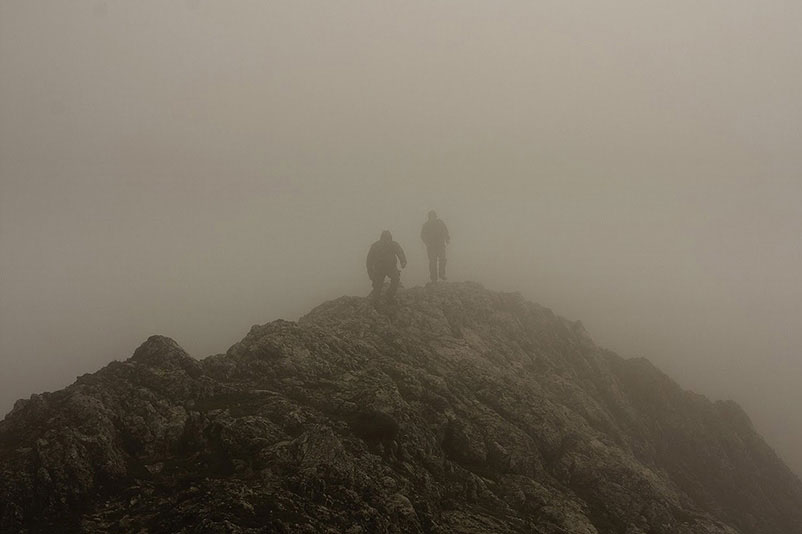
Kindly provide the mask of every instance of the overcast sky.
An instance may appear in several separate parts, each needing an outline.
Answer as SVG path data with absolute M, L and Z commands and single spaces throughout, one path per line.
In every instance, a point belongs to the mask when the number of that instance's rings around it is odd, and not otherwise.
M 127 356 L 152 333 L 170 335 L 197 358 L 224 351 L 257 323 L 298 317 L 325 299 L 370 291 L 363 260 L 370 244 L 389 228 L 411 258 L 402 280 L 408 286 L 426 282 L 427 268 L 418 234 L 428 209 L 436 208 L 452 230 L 450 278 L 479 281 L 492 289 L 515 290 L 571 319 L 580 319 L 598 343 L 625 356 L 646 356 L 684 386 L 711 397 L 737 399 L 779 454 L 802 474 L 802 119 L 802 7 L 799 1 L 428 1 L 424 2 L 234 1 L 134 2 L 1 0 L 0 16 L 0 415 L 11 409 L 15 399 L 66 386 L 80 375 Z

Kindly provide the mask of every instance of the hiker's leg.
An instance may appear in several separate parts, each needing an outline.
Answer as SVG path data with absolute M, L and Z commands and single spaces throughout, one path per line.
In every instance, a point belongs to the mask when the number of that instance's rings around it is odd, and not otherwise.
M 427 251 L 429 262 L 430 280 L 433 282 L 437 281 L 438 275 L 438 269 L 437 265 L 438 261 L 438 257 L 436 247 L 428 246 Z
M 376 274 L 372 280 L 372 284 L 373 290 L 371 295 L 374 300 L 378 300 L 380 298 L 381 292 L 384 282 L 385 275 L 380 275 Z
M 396 269 L 393 272 L 389 274 L 391 282 L 387 294 L 387 299 L 391 301 L 394 297 L 399 285 L 400 281 L 400 271 Z

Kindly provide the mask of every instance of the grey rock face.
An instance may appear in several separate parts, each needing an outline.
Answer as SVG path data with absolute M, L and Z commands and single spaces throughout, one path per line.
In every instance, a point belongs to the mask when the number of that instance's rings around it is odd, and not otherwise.
M 194 361 L 171 339 L 153 335 L 127 360 L 82 377 L 66 389 L 21 400 L 0 425 L 0 532 L 28 532 L 443 533 L 802 534 L 802 485 L 755 432 L 743 411 L 732 402 L 713 402 L 682 389 L 644 359 L 625 360 L 594 345 L 584 328 L 516 295 L 489 292 L 474 284 L 448 284 L 401 291 L 392 314 L 378 312 L 366 299 L 346 297 L 321 305 L 297 323 L 279 321 L 255 327 L 225 354 Z

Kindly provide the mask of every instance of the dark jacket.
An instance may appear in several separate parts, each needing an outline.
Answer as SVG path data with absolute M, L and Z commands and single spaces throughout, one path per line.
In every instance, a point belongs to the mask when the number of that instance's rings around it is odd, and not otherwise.
M 428 247 L 443 247 L 450 239 L 447 227 L 441 219 L 435 219 L 433 220 L 427 220 L 424 224 L 421 231 L 421 238 Z
M 407 261 L 403 250 L 399 244 L 392 240 L 379 240 L 372 245 L 367 256 L 366 265 L 368 273 L 371 279 L 378 275 L 386 275 L 397 269 L 397 259 L 400 261 L 402 268 L 406 266 Z

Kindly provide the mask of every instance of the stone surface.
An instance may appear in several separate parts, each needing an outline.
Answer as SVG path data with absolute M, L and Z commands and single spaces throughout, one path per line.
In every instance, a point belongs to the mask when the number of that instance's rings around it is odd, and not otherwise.
M 514 294 L 493 293 L 473 284 L 442 284 L 400 291 L 397 306 L 377 311 L 366 299 L 347 297 L 323 304 L 296 323 L 279 321 L 255 327 L 226 353 L 195 361 L 171 339 L 153 335 L 127 360 L 82 377 L 66 389 L 21 400 L 0 426 L 0 532 L 32 532 L 439 533 L 802 534 L 802 485 L 758 435 L 742 410 L 732 402 L 715 402 L 683 390 L 644 359 L 625 360 L 594 345 L 581 323 L 568 321 Z

